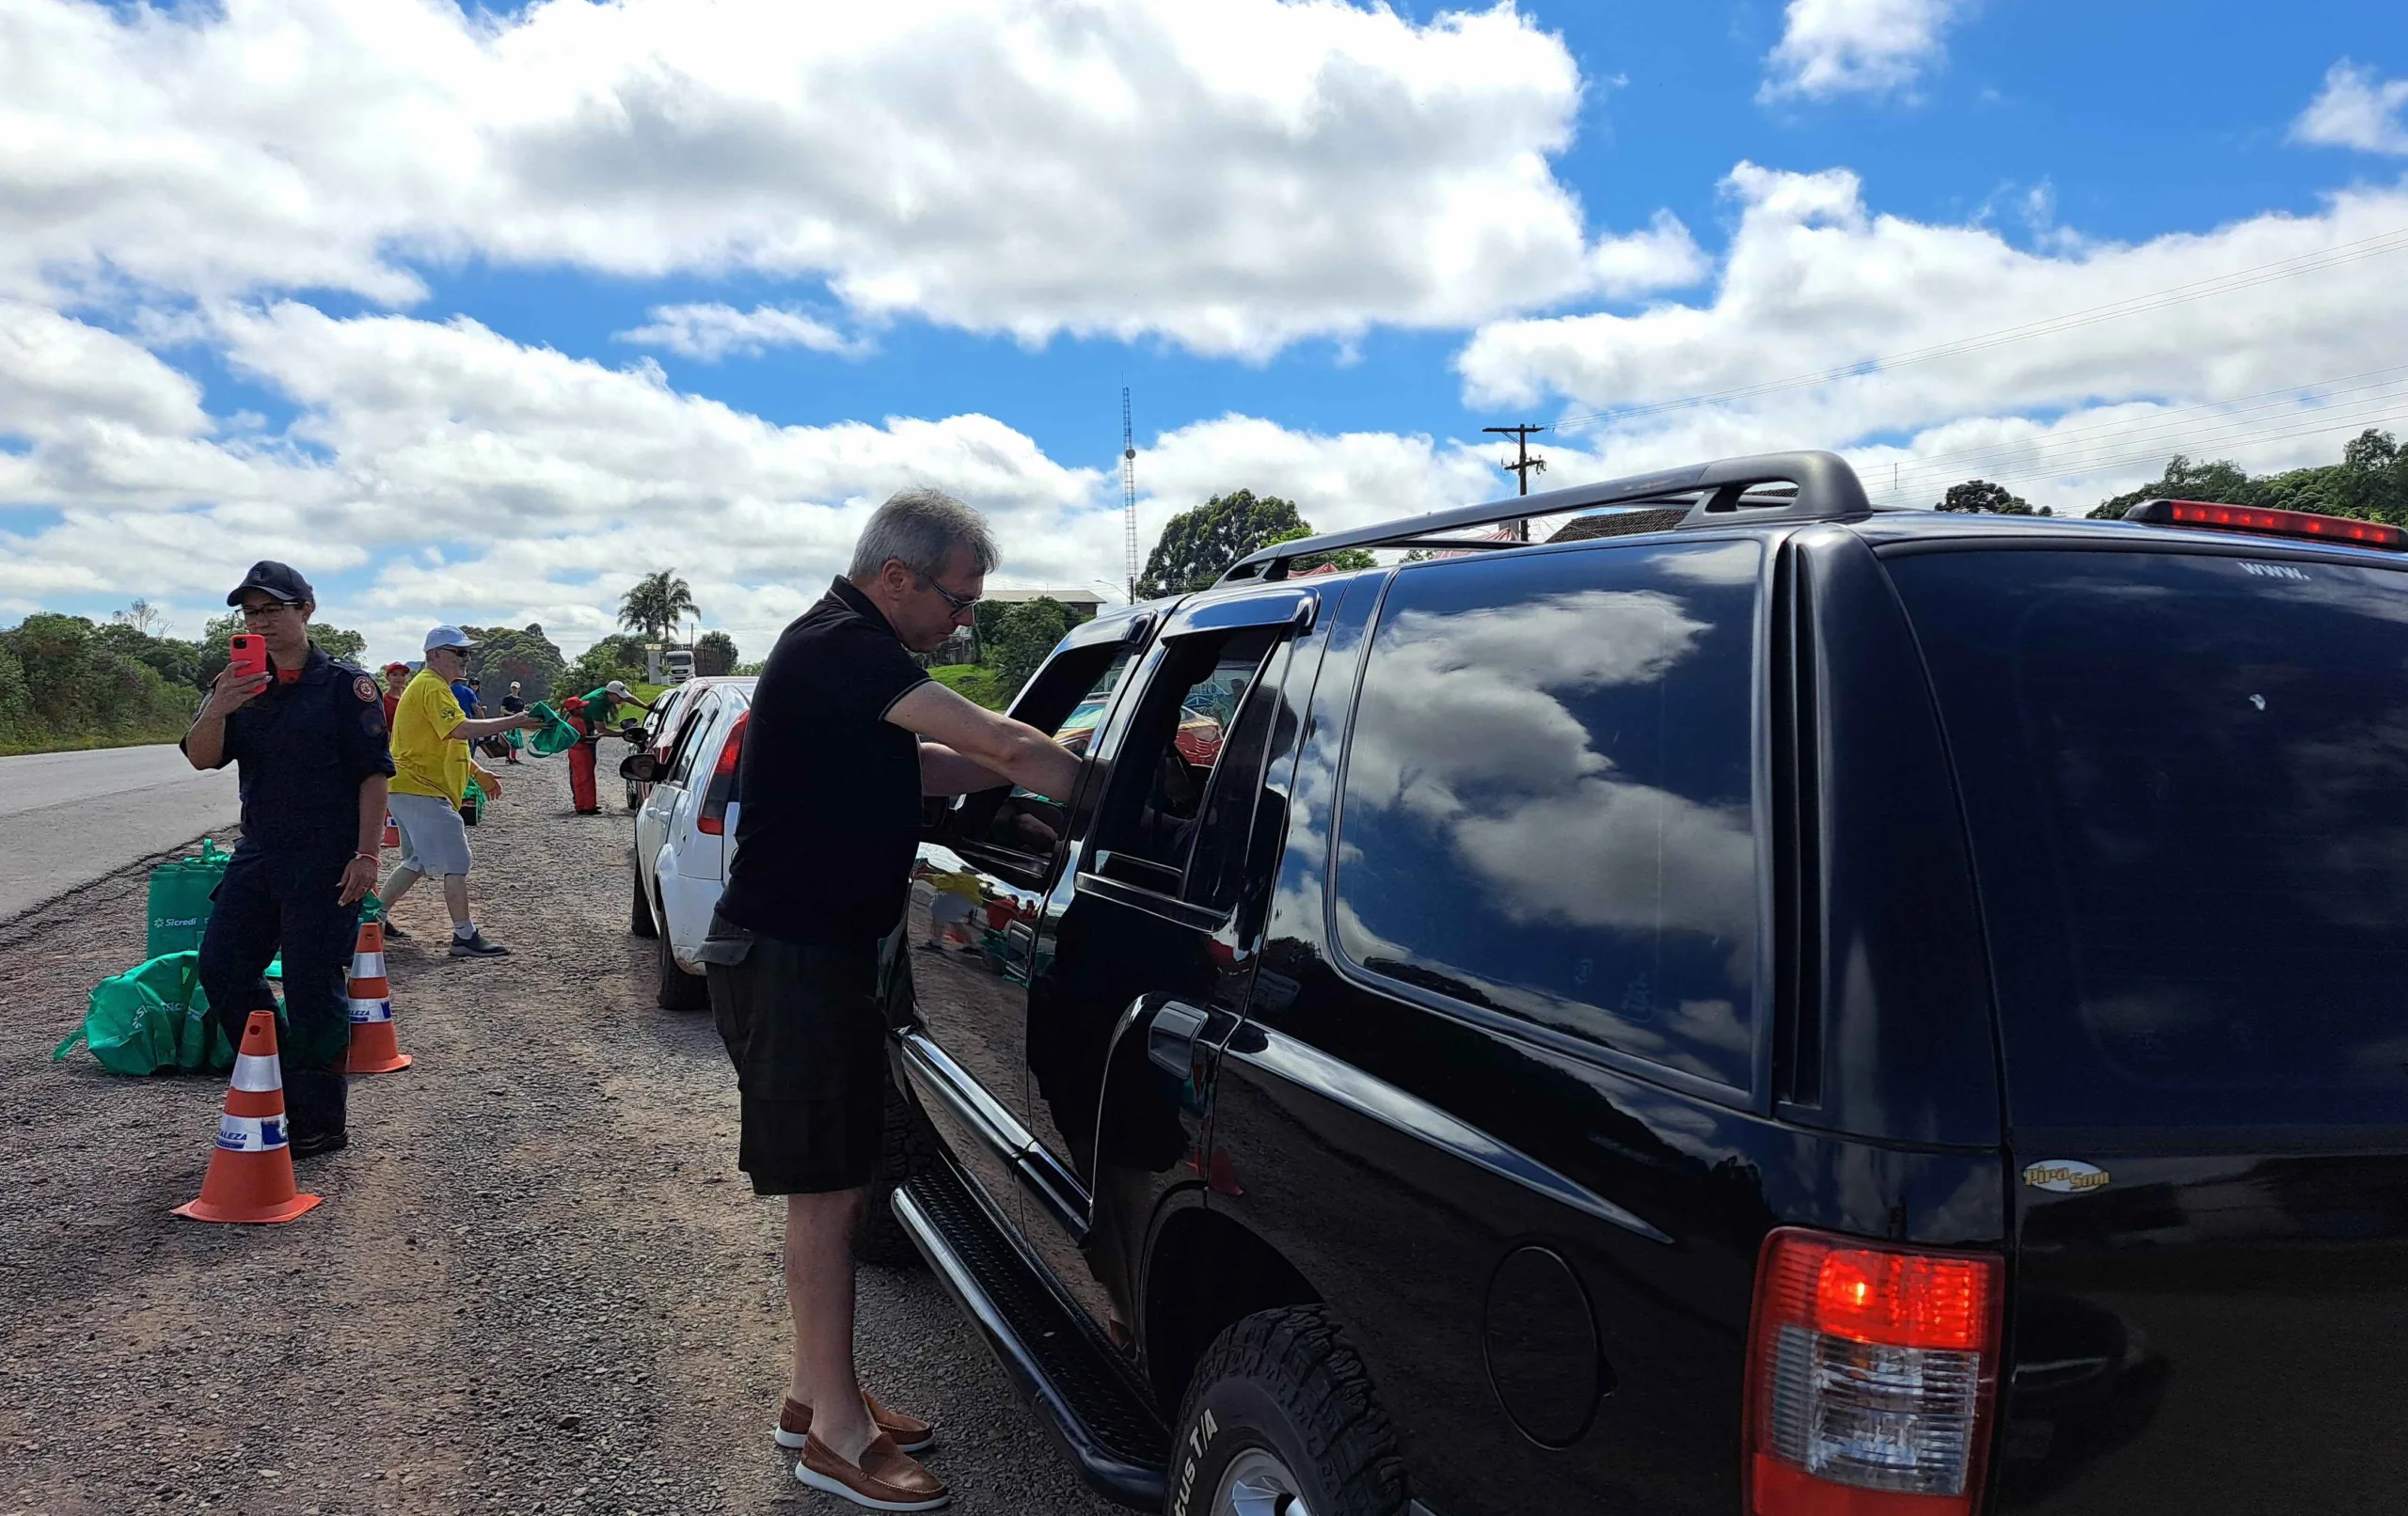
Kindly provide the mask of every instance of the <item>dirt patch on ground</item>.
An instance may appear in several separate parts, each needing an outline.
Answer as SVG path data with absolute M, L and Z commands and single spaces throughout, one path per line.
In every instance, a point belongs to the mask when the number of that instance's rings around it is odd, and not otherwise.
M 604 1512 L 850 1509 L 797 1485 L 768 1441 L 786 1339 L 776 1203 L 755 1200 L 735 1164 L 734 1082 L 706 1014 L 662 1012 L 652 1003 L 652 945 L 626 934 L 628 824 L 610 779 L 620 748 L 604 744 L 605 814 L 574 816 L 562 764 L 523 765 L 471 837 L 479 924 L 515 956 L 487 962 L 446 958 L 440 899 L 423 886 L 398 912 L 415 939 L 388 948 L 397 1026 L 413 1068 L 352 1083 L 349 1150 L 302 1164 L 302 1183 L 326 1204 L 284 1227 L 208 1226 L 167 1214 L 198 1192 L 225 1086 L 215 1078 L 118 1079 L 79 1052 L 53 1065 L 49 1050 L 80 1020 L 88 987 L 140 958 L 145 872 L 129 869 L 0 927 L 0 1112 L 9 1132 L 9 1197 L 0 1229 L 0 1516 L 204 1509 L 236 1513 Z M 938 1419 L 943 1441 L 931 1459 L 965 1512 L 1100 1512 L 926 1273 L 863 1270 L 861 1311 L 863 1374 L 881 1398 Z

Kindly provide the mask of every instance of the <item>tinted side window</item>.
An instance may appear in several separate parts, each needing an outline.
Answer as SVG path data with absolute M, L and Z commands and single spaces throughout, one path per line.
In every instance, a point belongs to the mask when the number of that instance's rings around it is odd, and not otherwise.
M 2020 1125 L 2141 1126 L 2398 1122 L 2408 1116 L 2408 575 L 2392 568 L 2190 553 L 1994 552 L 1916 555 L 1889 562 L 1931 670 L 1963 793 L 1992 950 L 2012 1113 Z
M 1032 890 L 1040 886 L 1065 825 L 1070 797 L 1039 797 L 1017 785 L 967 797 L 951 822 L 940 829 L 949 842 L 982 850 L 982 861 Z M 1056 740 L 1083 755 L 1130 661 L 1130 651 L 1118 645 L 1096 645 L 1061 654 L 1038 673 L 1012 705 L 1012 716 L 1056 735 Z
M 1233 762 L 1244 771 L 1234 789 L 1214 781 L 1229 753 L 1233 730 L 1259 680 L 1266 655 L 1283 635 L 1279 628 L 1254 628 L 1223 637 L 1198 636 L 1175 641 L 1147 687 L 1116 765 L 1115 789 L 1097 831 L 1099 871 L 1108 877 L 1169 895 L 1181 895 L 1188 864 L 1205 823 L 1207 792 L 1223 794 L 1223 825 L 1241 790 L 1251 804 L 1251 776 L 1259 778 L 1259 722 L 1250 723 L 1252 755 Z
M 1334 883 L 1334 926 L 1346 955 L 1372 971 L 1739 1088 L 1750 1084 L 1757 924 L 1753 797 L 1753 649 L 1760 545 L 1723 542 L 1627 547 L 1497 561 L 1449 562 L 1400 572 L 1381 610 L 1345 756 Z
M 718 703 L 705 697 L 685 722 L 675 757 L 665 782 L 673 786 L 686 787 L 719 713 Z

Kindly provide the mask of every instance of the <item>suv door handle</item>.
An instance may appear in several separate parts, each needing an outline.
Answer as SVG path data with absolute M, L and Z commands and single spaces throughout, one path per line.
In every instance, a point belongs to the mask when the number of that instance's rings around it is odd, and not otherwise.
M 1192 1076 L 1195 1044 L 1207 1019 L 1204 1012 L 1173 1001 L 1161 1006 L 1148 1028 L 1148 1057 L 1152 1064 L 1184 1082 Z

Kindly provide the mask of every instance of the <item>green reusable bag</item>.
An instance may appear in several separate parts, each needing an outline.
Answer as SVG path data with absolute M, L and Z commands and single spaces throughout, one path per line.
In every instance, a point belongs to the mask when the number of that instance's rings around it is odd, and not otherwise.
M 149 877 L 148 924 L 145 953 L 146 960 L 198 947 L 213 908 L 211 897 L 224 876 L 230 856 L 218 848 L 214 840 L 203 838 L 200 854 L 179 859 L 153 869 Z
M 549 756 L 567 750 L 580 740 L 578 731 L 547 702 L 538 702 L 530 707 L 530 712 L 542 719 L 546 725 L 531 734 L 529 745 L 537 754 Z
M 63 1060 L 78 1041 L 85 1043 L 97 1062 L 112 1072 L 133 1076 L 184 1070 L 223 1071 L 231 1067 L 234 1050 L 211 1014 L 197 977 L 197 952 L 185 951 L 154 957 L 127 972 L 102 981 L 89 993 L 85 1023 L 54 1050 L 54 1061 Z

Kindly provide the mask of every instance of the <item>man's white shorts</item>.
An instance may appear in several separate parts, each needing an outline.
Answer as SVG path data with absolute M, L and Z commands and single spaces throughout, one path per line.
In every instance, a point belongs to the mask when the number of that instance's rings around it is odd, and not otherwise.
M 472 857 L 462 819 L 455 808 L 441 797 L 398 793 L 388 795 L 388 808 L 403 837 L 403 866 L 425 876 L 468 875 Z

